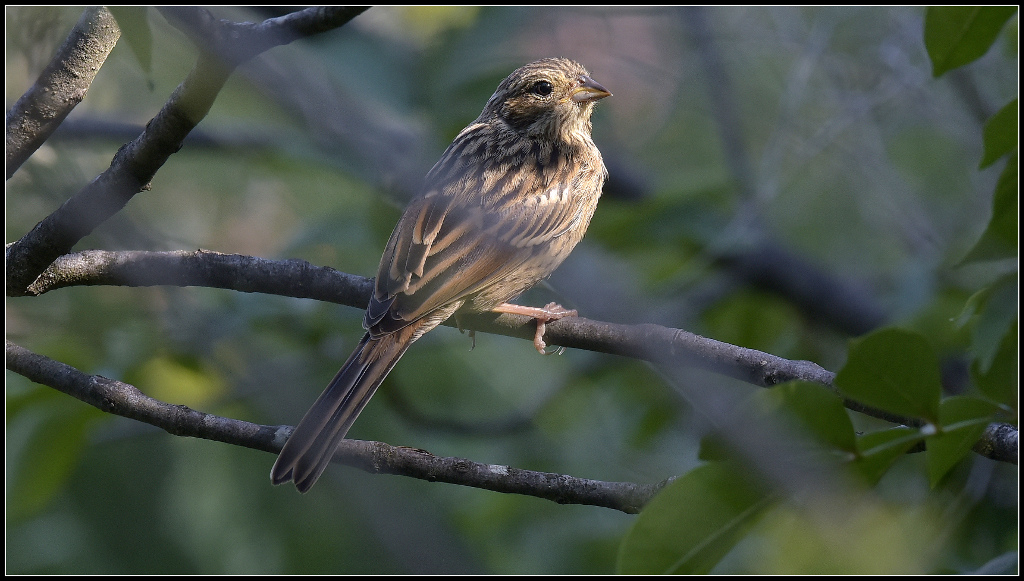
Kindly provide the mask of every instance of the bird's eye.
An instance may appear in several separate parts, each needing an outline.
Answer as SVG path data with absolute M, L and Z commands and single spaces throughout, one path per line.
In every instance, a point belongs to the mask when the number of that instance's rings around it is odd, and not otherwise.
M 553 90 L 553 86 L 550 82 L 543 80 L 537 82 L 531 87 L 530 91 L 535 94 L 542 96 L 547 96 L 551 94 Z

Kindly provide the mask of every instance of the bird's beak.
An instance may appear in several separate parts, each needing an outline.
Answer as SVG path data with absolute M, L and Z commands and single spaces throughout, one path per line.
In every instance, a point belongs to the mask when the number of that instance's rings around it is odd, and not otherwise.
M 577 103 L 591 102 L 613 95 L 607 89 L 590 77 L 586 75 L 581 75 L 579 79 L 579 86 L 574 89 L 571 96 L 572 100 Z

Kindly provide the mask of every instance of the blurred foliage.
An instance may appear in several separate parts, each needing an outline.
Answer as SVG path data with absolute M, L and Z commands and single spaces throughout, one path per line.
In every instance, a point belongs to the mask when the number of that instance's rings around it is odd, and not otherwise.
M 1017 13 L 1016 6 L 965 6 L 961 7 L 941 6 L 929 8 L 926 15 L 925 42 L 933 64 L 933 74 L 939 76 L 950 70 L 971 62 L 984 55 L 995 41 L 1007 21 Z
M 623 542 L 618 566 L 621 574 L 705 574 L 710 572 L 744 535 L 770 503 L 770 492 L 745 482 L 741 471 L 727 468 L 724 464 L 712 463 L 693 470 L 671 483 L 647 506 Z M 693 498 L 701 498 L 701 503 L 693 504 Z
M 656 482 L 679 476 L 640 516 L 333 467 L 307 496 L 268 483 L 269 454 L 179 437 L 99 411 L 7 372 L 7 567 L 10 574 L 414 573 L 591 574 L 622 572 L 807 573 L 1013 572 L 1018 538 L 1017 467 L 973 456 L 968 447 L 990 418 L 1017 423 L 1017 19 L 1007 9 L 395 7 L 371 9 L 343 29 L 276 48 L 238 69 L 192 137 L 124 211 L 81 242 L 78 249 L 208 249 L 274 258 L 300 258 L 368 277 L 414 184 L 513 68 L 538 57 L 574 57 L 615 94 L 597 107 L 594 134 L 613 176 L 586 240 L 530 302 L 557 300 L 598 321 L 659 323 L 840 371 L 840 387 L 894 411 L 913 411 L 929 418 L 930 430 L 899 427 L 849 412 L 819 386 L 793 384 L 766 391 L 696 372 L 672 379 L 636 361 L 578 351 L 539 359 L 528 342 L 480 334 L 475 350 L 457 331 L 439 328 L 410 349 L 350 435 L 486 462 L 610 481 Z M 213 413 L 268 424 L 295 423 L 359 340 L 361 312 L 335 305 L 210 289 L 79 287 L 6 302 L 8 339 L 81 370 L 131 382 L 148 394 Z M 65 126 L 7 182 L 6 241 L 19 237 L 107 166 L 114 153 L 156 113 L 196 60 L 193 45 L 153 9 L 117 11 L 125 33 Z M 856 340 L 719 258 L 770 242 L 840 279 L 863 286 L 888 327 Z M 7 7 L 7 105 L 29 88 L 80 14 L 79 8 Z M 724 398 L 727 422 L 671 387 L 674 381 Z M 273 15 L 270 9 L 221 8 L 217 17 L 256 21 Z M 927 454 L 904 454 L 925 439 Z

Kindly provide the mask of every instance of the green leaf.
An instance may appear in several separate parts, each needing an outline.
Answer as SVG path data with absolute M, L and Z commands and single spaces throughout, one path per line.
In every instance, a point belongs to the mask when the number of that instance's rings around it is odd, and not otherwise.
M 944 6 L 940 7 L 930 7 L 926 10 L 924 40 L 926 48 L 933 65 L 933 74 L 936 78 L 948 71 L 973 61 L 985 54 L 997 37 L 1006 21 L 1016 13 L 1017 8 L 1013 6 L 989 7 L 963 6 Z
M 970 322 L 978 313 L 987 301 L 993 290 L 993 286 L 987 286 L 976 292 L 967 299 L 961 312 L 953 321 L 954 325 L 958 328 L 962 328 Z
M 132 51 L 144 72 L 151 73 L 152 65 L 152 35 L 148 20 L 148 8 L 144 6 L 107 6 L 116 20 L 128 45 Z
M 932 347 L 922 335 L 911 331 L 894 328 L 886 328 L 874 332 L 858 340 L 853 341 L 847 362 L 837 374 L 835 384 L 843 394 L 862 403 L 901 415 L 925 419 L 934 423 L 937 419 L 941 387 L 938 359 Z
M 853 425 L 840 397 L 820 385 L 807 382 L 798 382 L 794 381 L 758 392 L 756 397 L 768 401 L 775 402 L 778 408 L 796 417 L 801 425 L 805 428 L 819 441 L 833 448 L 846 452 L 856 453 L 855 433 Z
M 803 434 L 811 445 L 804 448 L 807 453 L 820 454 L 825 461 L 846 457 L 857 452 L 853 425 L 840 397 L 819 384 L 794 381 L 753 392 L 743 408 L 736 413 L 737 417 L 759 418 L 765 415 L 774 416 L 765 419 L 765 425 L 771 426 L 777 424 L 784 428 L 790 425 L 803 430 Z M 727 460 L 735 456 L 728 442 L 715 432 L 701 439 L 698 459 L 709 462 Z
M 981 372 L 987 372 L 998 352 L 1008 329 L 1018 320 L 1018 298 L 1019 292 L 1016 275 L 1007 275 L 1002 277 L 990 287 L 990 291 L 982 297 L 976 315 L 972 320 L 971 339 L 971 346 L 977 360 Z
M 725 440 L 720 434 L 713 432 L 701 438 L 698 453 L 698 459 L 707 462 L 727 461 L 734 456 L 733 451 Z
M 993 355 L 989 365 L 983 368 L 983 361 L 977 357 L 971 365 L 971 374 L 975 383 L 985 395 L 1013 410 L 1013 421 L 1016 425 L 1016 412 L 1018 408 L 1019 368 L 1018 333 L 1018 322 L 1014 320 L 1003 336 L 996 351 Z
M 987 121 L 984 130 L 984 154 L 979 168 L 985 168 L 1017 148 L 1019 135 L 1018 116 L 1018 99 L 1013 99 Z
M 698 468 L 677 479 L 659 493 L 644 509 L 621 544 L 617 572 L 625 574 L 707 574 L 735 545 L 770 505 L 770 493 L 745 481 L 743 477 L 724 463 L 712 463 Z
M 917 429 L 901 426 L 896 428 L 869 433 L 857 439 L 859 455 L 853 466 L 864 476 L 866 481 L 872 485 L 876 484 L 894 462 L 924 438 Z
M 980 239 L 961 261 L 961 265 L 971 262 L 1007 259 L 1018 256 L 1017 236 L 1019 220 L 1018 155 L 1014 154 L 1008 161 L 997 183 L 993 198 L 993 206 L 992 217 Z
M 940 431 L 926 439 L 928 471 L 931 485 L 935 487 L 946 473 L 969 453 L 999 409 L 994 403 L 971 396 L 953 396 L 942 401 L 939 408 L 940 422 Z

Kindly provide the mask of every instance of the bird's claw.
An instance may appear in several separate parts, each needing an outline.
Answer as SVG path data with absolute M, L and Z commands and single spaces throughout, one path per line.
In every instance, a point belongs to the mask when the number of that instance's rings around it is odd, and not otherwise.
M 553 302 L 546 305 L 541 309 L 537 310 L 541 312 L 540 316 L 535 316 L 536 326 L 536 331 L 534 339 L 534 343 L 535 347 L 540 354 L 545 355 L 552 354 L 546 351 L 546 344 L 543 338 L 546 331 L 546 324 L 565 317 L 574 316 L 578 316 L 577 310 L 569 310 L 556 303 Z M 564 347 L 560 346 L 553 353 L 559 355 L 564 352 Z

